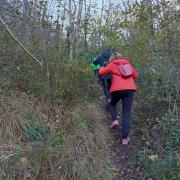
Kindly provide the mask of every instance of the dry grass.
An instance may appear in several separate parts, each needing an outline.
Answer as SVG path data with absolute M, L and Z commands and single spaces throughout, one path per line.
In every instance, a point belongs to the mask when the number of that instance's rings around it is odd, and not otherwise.
M 107 135 L 107 130 L 102 123 L 105 117 L 97 110 L 98 106 L 92 103 L 85 102 L 76 106 L 75 108 L 69 107 L 51 105 L 36 101 L 36 99 L 19 92 L 13 92 L 9 94 L 2 92 L 0 96 L 0 125 L 0 134 L 0 179 L 4 178 L 15 179 L 78 179 L 111 179 L 111 171 L 108 153 L 107 143 L 106 139 Z M 34 133 L 34 127 L 39 131 L 39 127 L 46 129 L 41 132 L 42 138 L 32 139 L 26 134 L 32 131 L 26 131 L 29 127 Z M 34 126 L 31 126 L 32 123 L 43 125 L 38 127 Z M 37 132 L 34 134 L 39 137 Z

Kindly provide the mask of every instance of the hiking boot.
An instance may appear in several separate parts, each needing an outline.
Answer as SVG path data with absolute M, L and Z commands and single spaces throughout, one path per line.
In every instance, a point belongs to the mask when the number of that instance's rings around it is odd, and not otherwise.
M 128 145 L 129 141 L 130 141 L 130 137 L 128 136 L 127 138 L 123 138 L 122 141 L 122 145 Z
M 113 122 L 112 120 L 112 123 L 110 127 L 111 128 L 115 128 L 119 125 L 119 121 L 118 120 L 114 120 Z

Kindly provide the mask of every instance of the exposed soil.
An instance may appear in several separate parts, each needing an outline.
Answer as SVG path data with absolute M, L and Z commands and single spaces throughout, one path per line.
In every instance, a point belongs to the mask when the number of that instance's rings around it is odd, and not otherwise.
M 118 129 L 114 130 L 110 130 L 109 132 L 110 132 L 109 136 L 111 139 L 111 143 L 110 148 L 112 152 L 112 154 L 111 159 L 114 166 L 114 170 L 113 177 L 114 180 L 145 180 L 146 178 L 145 174 L 142 168 L 138 165 L 136 156 L 134 151 L 135 145 L 131 142 L 130 143 L 129 145 L 125 146 L 124 147 L 121 143 L 121 139 L 119 135 Z M 131 140 L 132 142 L 135 137 L 131 137 Z

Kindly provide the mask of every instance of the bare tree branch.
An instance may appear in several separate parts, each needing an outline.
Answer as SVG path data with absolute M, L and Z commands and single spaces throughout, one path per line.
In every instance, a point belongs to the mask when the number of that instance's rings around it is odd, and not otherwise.
M 0 20 L 6 29 L 10 34 L 15 41 L 24 49 L 26 53 L 30 56 L 37 62 L 42 66 L 42 62 L 39 61 L 30 51 L 25 48 L 23 44 L 19 41 L 8 27 L 4 21 L 1 17 L 0 15 Z

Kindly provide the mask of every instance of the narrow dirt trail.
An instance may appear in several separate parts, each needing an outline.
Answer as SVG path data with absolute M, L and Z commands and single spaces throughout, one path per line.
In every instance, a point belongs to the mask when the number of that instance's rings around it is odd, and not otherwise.
M 121 140 L 119 136 L 119 128 L 117 131 L 117 129 L 115 130 L 111 130 L 109 134 L 109 138 L 110 138 L 112 142 L 110 146 L 111 152 L 112 150 L 112 155 L 111 159 L 115 169 L 114 178 L 112 179 L 117 180 L 145 180 L 146 178 L 143 169 L 138 165 L 135 153 L 134 152 L 135 145 L 131 142 L 128 146 L 124 146 L 121 144 Z M 135 137 L 131 137 L 132 141 L 136 138 Z
M 124 146 L 121 144 L 120 131 L 120 127 L 116 128 L 118 129 L 113 129 L 113 130 L 109 128 L 110 122 L 109 114 L 105 111 L 105 109 L 101 103 L 101 105 L 97 104 L 91 104 L 91 111 L 92 109 L 94 115 L 93 115 L 95 119 L 102 122 L 103 124 L 107 129 L 108 135 L 107 140 L 109 143 L 109 145 L 111 161 L 113 168 L 113 180 L 146 180 L 145 174 L 142 168 L 138 165 L 136 157 L 134 150 L 135 146 L 138 141 L 137 141 L 136 137 L 131 136 L 132 141 L 131 142 L 128 146 Z

